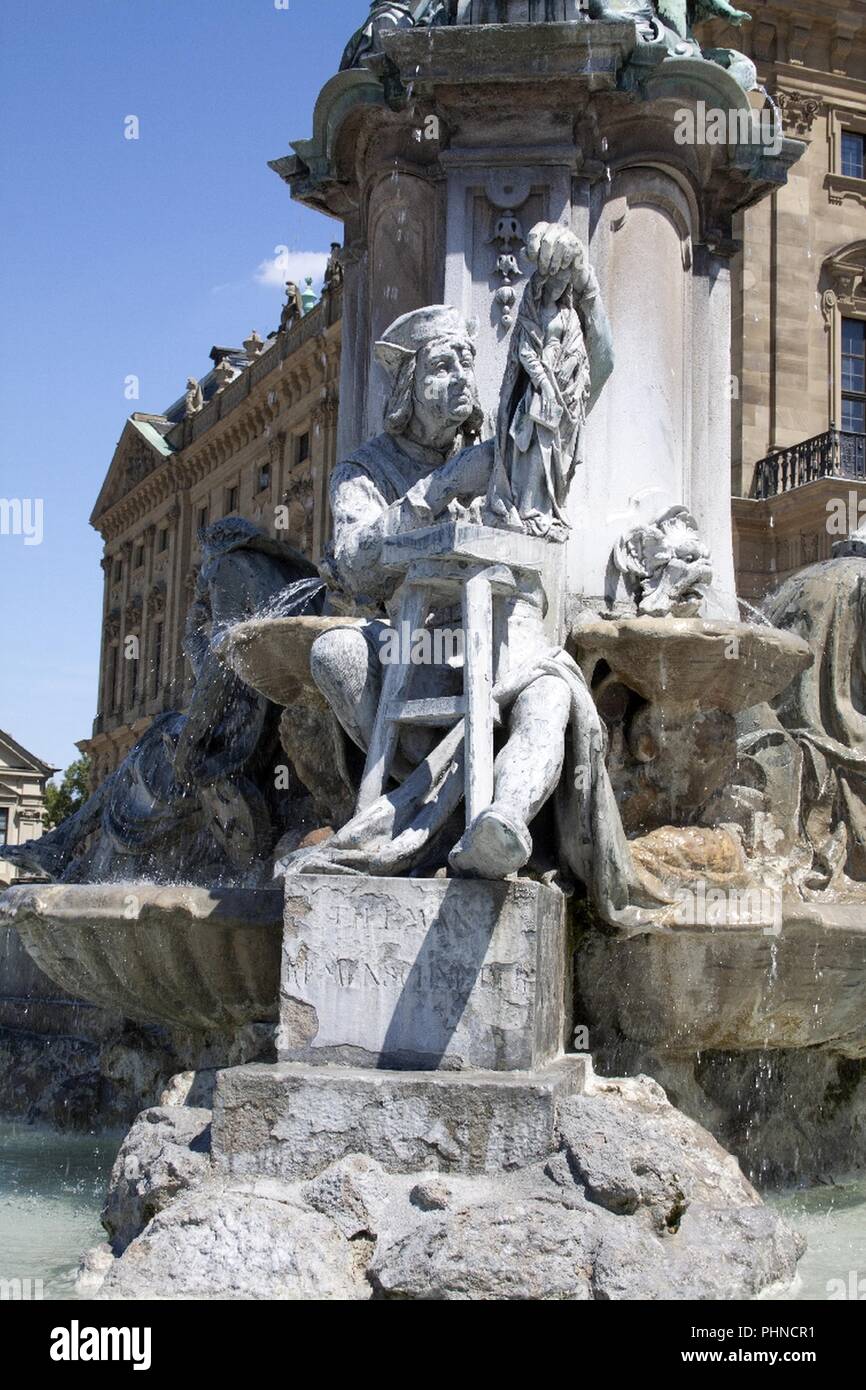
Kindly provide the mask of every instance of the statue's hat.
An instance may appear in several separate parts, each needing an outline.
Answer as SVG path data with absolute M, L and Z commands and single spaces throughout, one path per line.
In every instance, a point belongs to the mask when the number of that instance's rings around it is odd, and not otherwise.
M 449 305 L 433 305 L 409 312 L 395 320 L 375 344 L 375 353 L 377 360 L 394 377 L 407 357 L 414 356 L 420 347 L 431 340 L 448 339 L 464 340 L 474 336 L 473 328 L 460 313 Z

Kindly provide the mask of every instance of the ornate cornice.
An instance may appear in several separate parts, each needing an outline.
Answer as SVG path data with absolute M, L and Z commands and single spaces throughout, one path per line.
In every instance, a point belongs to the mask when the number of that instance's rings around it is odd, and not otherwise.
M 825 111 L 825 102 L 815 94 L 778 86 L 770 94 L 779 108 L 786 133 L 802 139 L 810 136 L 816 119 Z
M 828 173 L 825 179 L 825 185 L 829 194 L 829 201 L 832 205 L 841 206 L 846 200 L 854 202 L 866 207 L 866 180 L 852 178 L 836 173 Z

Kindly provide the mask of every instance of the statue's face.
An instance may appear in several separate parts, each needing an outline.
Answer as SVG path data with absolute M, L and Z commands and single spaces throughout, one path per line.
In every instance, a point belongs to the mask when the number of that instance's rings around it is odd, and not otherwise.
M 470 417 L 477 403 L 477 386 L 475 374 L 475 350 L 468 336 L 463 338 L 433 341 L 423 346 L 417 354 L 414 391 L 416 416 L 437 430 L 453 425 L 458 428 Z

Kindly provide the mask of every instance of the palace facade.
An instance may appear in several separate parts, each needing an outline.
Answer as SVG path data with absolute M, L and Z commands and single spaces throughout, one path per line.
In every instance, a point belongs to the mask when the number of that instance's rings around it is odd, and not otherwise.
M 200 562 L 198 532 L 220 517 L 239 514 L 317 559 L 326 536 L 328 478 L 335 462 L 342 297 L 335 288 L 292 325 L 263 342 L 253 333 L 241 348 L 213 347 L 211 371 L 199 383 L 201 398 L 189 392 L 161 415 L 135 413 L 127 420 L 90 521 L 105 540 L 103 622 L 97 714 L 91 736 L 78 745 L 92 760 L 94 786 L 116 767 L 158 713 L 186 706 L 192 675 L 183 653 L 184 628 Z
M 758 68 L 758 79 L 780 109 L 786 134 L 806 142 L 805 155 L 789 170 L 787 185 L 740 217 L 734 231 L 743 248 L 733 263 L 732 495 L 738 593 L 748 599 L 760 598 L 798 568 L 829 556 L 843 518 L 866 520 L 866 3 L 862 0 L 803 0 L 792 3 L 750 0 L 753 22 L 741 29 L 714 23 L 703 28 L 703 39 L 748 52 Z

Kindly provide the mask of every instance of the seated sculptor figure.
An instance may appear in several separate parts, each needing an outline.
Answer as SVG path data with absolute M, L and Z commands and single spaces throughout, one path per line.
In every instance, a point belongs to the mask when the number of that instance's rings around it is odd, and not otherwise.
M 503 721 L 494 768 L 494 800 L 465 830 L 462 824 L 463 754 L 461 726 L 448 732 L 412 727 L 402 733 L 392 769 L 396 784 L 324 842 L 289 855 L 277 868 L 284 872 L 425 873 L 449 863 L 453 873 L 499 879 L 526 866 L 534 849 L 529 825 L 548 800 L 554 800 L 562 867 L 586 884 L 609 920 L 624 921 L 640 894 L 604 763 L 604 733 L 592 696 L 577 665 L 559 648 L 552 647 L 543 630 L 544 594 L 539 577 L 531 577 L 503 602 L 510 631 L 507 669 L 493 693 Z M 475 377 L 473 335 L 465 320 L 448 306 L 431 306 L 406 315 L 393 323 L 375 349 L 391 380 L 383 431 L 342 462 L 332 474 L 333 542 L 321 569 L 333 604 L 366 620 L 330 630 L 316 638 L 311 655 L 312 675 L 349 738 L 362 750 L 369 748 L 380 697 L 390 626 L 397 614 L 401 576 L 383 565 L 384 541 L 454 518 L 477 519 L 493 473 L 494 441 L 477 442 L 482 419 Z M 411 697 L 451 695 L 461 689 L 462 673 L 447 655 L 413 669 Z M 460 625 L 460 615 L 445 609 L 426 615 L 431 629 Z M 551 243 L 559 236 L 573 259 L 573 234 L 562 226 L 551 233 Z

